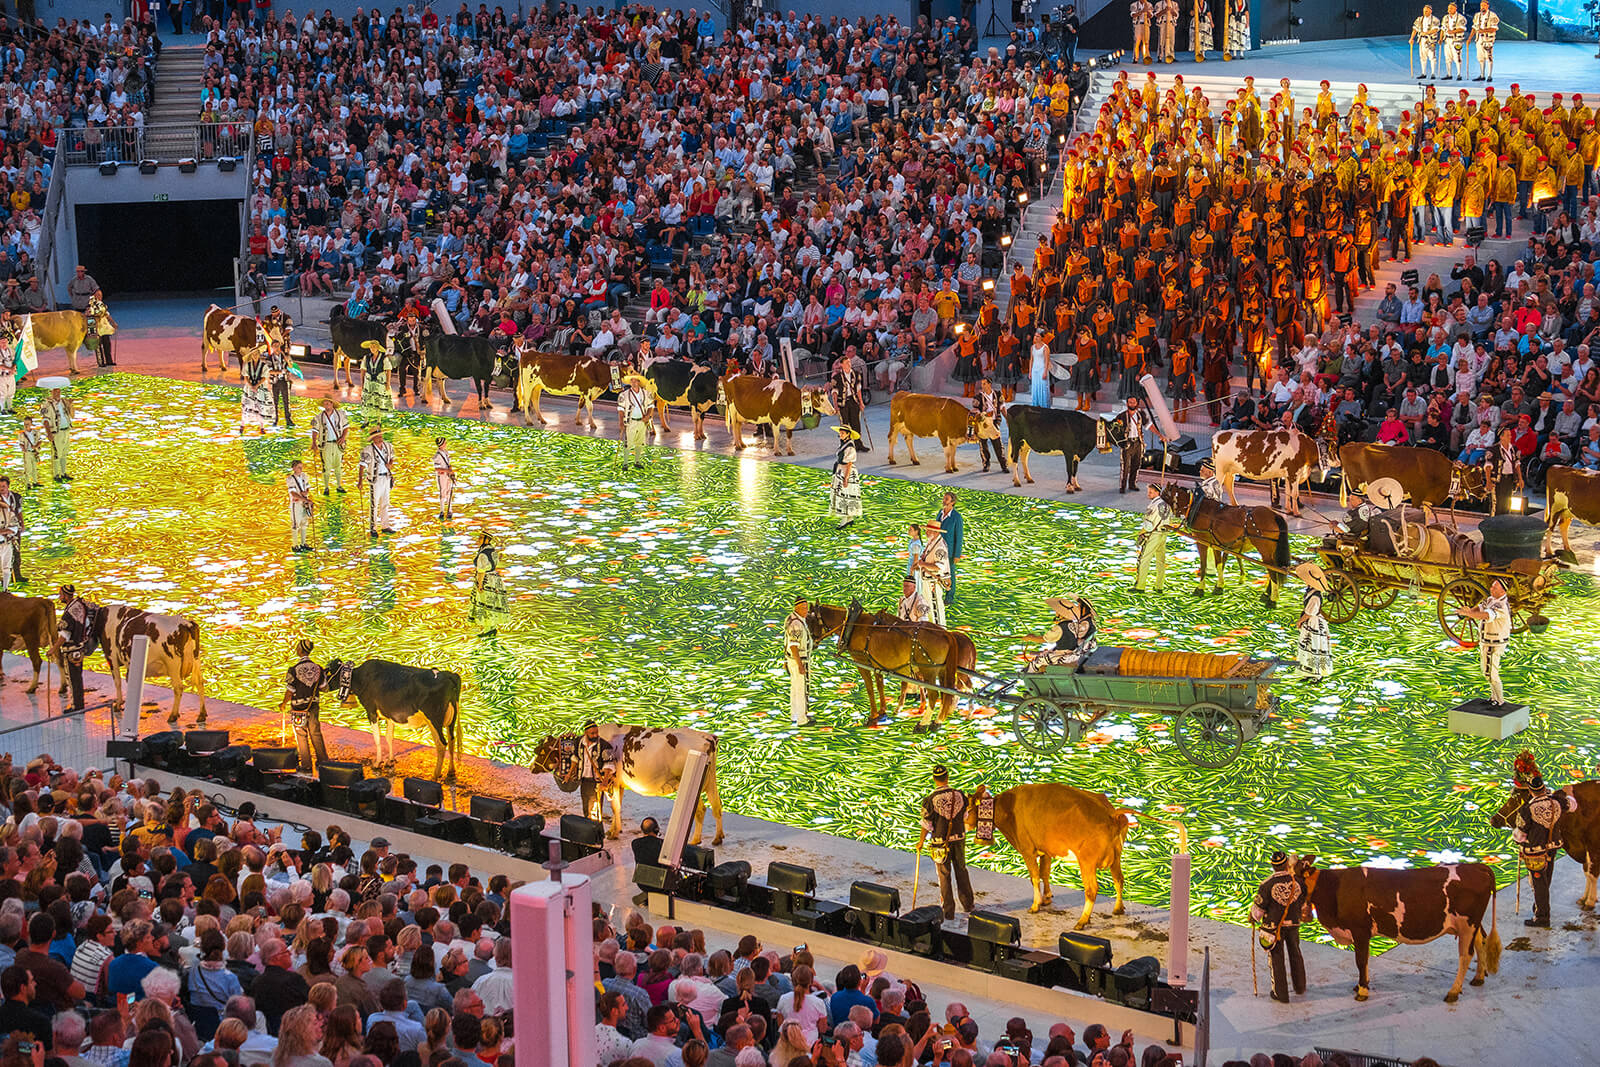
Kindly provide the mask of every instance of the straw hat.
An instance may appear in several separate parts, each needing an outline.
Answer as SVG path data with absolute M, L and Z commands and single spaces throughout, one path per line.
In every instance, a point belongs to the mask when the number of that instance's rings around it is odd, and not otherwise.
M 1088 603 L 1081 596 L 1073 595 L 1074 596 L 1047 598 L 1046 603 L 1059 619 L 1072 620 L 1080 618 L 1083 611 L 1083 606 Z
M 1294 574 L 1306 585 L 1320 592 L 1327 592 L 1327 577 L 1321 566 L 1313 561 L 1307 561 L 1295 567 Z
M 1395 478 L 1381 477 L 1368 482 L 1364 494 L 1377 506 L 1384 509 L 1399 507 L 1404 503 L 1405 490 Z

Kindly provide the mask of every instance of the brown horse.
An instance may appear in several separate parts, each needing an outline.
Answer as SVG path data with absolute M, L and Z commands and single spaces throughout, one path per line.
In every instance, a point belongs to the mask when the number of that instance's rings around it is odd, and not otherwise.
M 1214 593 L 1222 590 L 1224 565 L 1231 554 L 1242 557 L 1252 546 L 1268 569 L 1268 587 L 1263 599 L 1270 606 L 1276 606 L 1278 587 L 1282 574 L 1290 565 L 1290 543 L 1285 517 L 1270 507 L 1229 505 L 1215 501 L 1188 487 L 1170 484 L 1160 488 L 1160 495 L 1179 518 L 1201 549 L 1200 579 L 1194 595 L 1203 595 L 1208 566 L 1214 555 L 1217 565 Z
M 911 623 L 883 613 L 863 612 L 857 602 L 848 607 L 813 603 L 806 620 L 815 642 L 837 633 L 840 649 L 855 663 L 866 687 L 870 711 L 867 726 L 877 725 L 888 713 L 883 671 L 909 676 L 951 691 L 970 688 L 976 653 L 970 636 L 929 623 Z M 933 731 L 953 713 L 955 692 L 942 692 L 938 722 L 932 721 L 932 710 L 924 702 L 922 719 L 914 732 Z M 904 702 L 906 683 L 902 681 L 901 698 L 896 713 Z

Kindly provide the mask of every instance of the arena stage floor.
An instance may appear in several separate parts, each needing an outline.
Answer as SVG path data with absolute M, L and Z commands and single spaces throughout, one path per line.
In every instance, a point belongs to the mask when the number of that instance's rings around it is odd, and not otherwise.
M 1224 62 L 1220 52 L 1208 51 L 1204 63 L 1195 63 L 1193 51 L 1177 50 L 1174 64 L 1119 63 L 1134 76 L 1153 68 L 1164 75 L 1178 73 L 1239 80 L 1253 75 L 1260 90 L 1274 91 L 1279 78 L 1289 77 L 1300 87 L 1323 79 L 1365 82 L 1369 85 L 1419 83 L 1408 63 L 1409 46 L 1406 37 L 1379 37 L 1266 46 Z M 1569 97 L 1575 91 L 1589 95 L 1596 87 L 1596 48 L 1595 44 L 1499 40 L 1495 46 L 1493 83 L 1472 81 L 1478 72 L 1476 57 L 1471 58 L 1466 80 L 1429 79 L 1439 87 L 1441 98 L 1465 87 L 1473 98 L 1481 99 L 1484 85 L 1493 84 L 1502 99 L 1512 83 L 1535 93 L 1560 92 Z
M 731 811 L 879 845 L 911 849 L 931 765 L 947 762 L 961 787 L 1055 780 L 1107 792 L 1116 802 L 1185 820 L 1194 845 L 1194 912 L 1238 922 L 1274 848 L 1317 853 L 1325 862 L 1399 865 L 1483 858 L 1514 877 L 1506 835 L 1487 826 L 1518 749 L 1532 748 L 1554 781 L 1587 775 L 1600 753 L 1592 695 L 1600 684 L 1595 579 L 1570 572 L 1545 635 L 1515 638 L 1505 664 L 1506 691 L 1538 709 L 1531 730 L 1504 744 L 1454 736 L 1444 729 L 1444 708 L 1479 690 L 1475 655 L 1451 645 L 1427 605 L 1407 601 L 1335 633 L 1337 674 L 1323 685 L 1281 684 L 1282 711 L 1226 770 L 1201 771 L 1178 753 L 1167 716 L 1117 715 L 1059 756 L 1036 756 L 1015 743 L 1007 714 L 981 707 L 931 739 L 913 735 L 908 720 L 868 731 L 857 678 L 826 641 L 816 654 L 815 727 L 798 731 L 789 724 L 779 628 L 794 596 L 891 608 L 905 568 L 905 524 L 936 512 L 939 486 L 869 476 L 864 521 L 841 533 L 826 516 L 826 474 L 807 468 L 655 447 L 647 471 L 619 471 L 611 441 L 404 412 L 388 420 L 397 452 L 398 534 L 370 542 L 349 456 L 346 497 L 317 498 L 313 556 L 289 554 L 284 477 L 292 458 L 305 458 L 312 402 L 296 398 L 297 432 L 239 439 L 237 388 L 112 373 L 75 383 L 74 480 L 28 493 L 25 553 L 34 596 L 70 580 L 91 598 L 192 615 L 202 623 L 209 693 L 255 707 L 275 707 L 295 639 L 313 637 L 319 658 L 378 656 L 462 672 L 466 749 L 510 766 L 525 766 L 539 737 L 595 718 L 696 727 L 717 733 L 723 798 Z M 972 631 L 981 671 L 1015 672 L 1049 620 L 1043 598 L 1081 591 L 1098 606 L 1102 643 L 1286 655 L 1292 650 L 1298 588 L 1269 612 L 1256 582 L 1203 600 L 1188 596 L 1191 552 L 1177 553 L 1167 595 L 1131 595 L 1136 514 L 965 489 L 966 545 L 951 622 Z M 501 543 L 514 616 L 493 639 L 477 639 L 466 614 L 472 555 L 481 528 Z M 1136 828 L 1125 857 L 1130 898 L 1163 906 L 1172 834 Z M 438 523 L 430 460 L 435 436 L 449 437 L 459 481 L 455 523 Z M 1021 859 L 1004 844 L 976 855 L 975 863 L 1020 875 Z M 364 729 L 358 708 L 327 708 L 325 720 Z M 39 390 L 24 389 L 17 411 L 37 411 Z

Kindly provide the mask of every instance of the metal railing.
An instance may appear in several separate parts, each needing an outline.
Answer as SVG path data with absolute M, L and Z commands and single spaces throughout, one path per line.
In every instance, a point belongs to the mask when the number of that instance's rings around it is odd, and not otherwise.
M 10 752 L 18 766 L 39 755 L 48 754 L 58 763 L 80 773 L 93 769 L 110 770 L 113 762 L 106 755 L 107 742 L 112 736 L 112 713 L 102 707 L 48 717 L 35 722 L 0 730 L 0 752 Z M 41 689 L 50 683 L 50 679 L 42 678 Z
M 57 165 L 92 166 L 107 162 L 138 162 L 145 159 L 171 164 L 183 159 L 212 160 L 224 157 L 238 158 L 243 167 L 253 140 L 252 124 L 243 120 L 235 122 L 195 123 L 113 127 L 70 127 L 61 132 Z

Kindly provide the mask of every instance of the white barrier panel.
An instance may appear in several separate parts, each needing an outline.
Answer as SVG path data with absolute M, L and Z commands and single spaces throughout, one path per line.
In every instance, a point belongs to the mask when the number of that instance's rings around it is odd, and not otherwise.
M 663 866 L 676 868 L 680 865 L 682 850 L 692 829 L 697 803 L 700 796 L 708 757 L 705 751 L 697 748 L 691 750 L 686 757 L 683 775 L 679 782 L 668 824 L 666 828 L 659 860 Z
M 517 1067 L 592 1067 L 596 1060 L 594 1018 L 594 977 L 591 950 L 591 891 L 587 876 L 566 874 L 561 881 L 531 882 L 515 890 L 510 898 L 516 1019 L 526 1022 L 518 1028 L 515 1052 Z
M 1172 986 L 1185 986 L 1187 981 L 1187 957 L 1189 946 L 1190 891 L 1191 857 L 1187 852 L 1174 853 L 1171 859 L 1172 879 L 1170 910 L 1168 981 Z
M 145 678 L 149 638 L 142 634 L 133 636 L 131 651 L 127 669 L 121 736 L 135 739 L 139 734 L 140 710 L 142 702 L 142 689 Z

